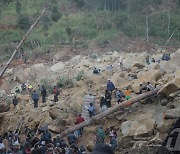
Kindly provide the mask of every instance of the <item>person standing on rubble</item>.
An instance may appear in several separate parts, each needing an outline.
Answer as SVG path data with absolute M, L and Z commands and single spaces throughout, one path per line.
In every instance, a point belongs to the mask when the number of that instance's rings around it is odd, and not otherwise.
M 111 82 L 109 78 L 107 84 L 107 89 L 110 93 L 111 91 L 111 95 L 114 89 L 115 91 L 115 87 L 113 83 L 112 84 L 112 80 Z
M 41 94 L 42 98 L 42 102 L 45 103 L 46 101 L 47 92 L 45 87 L 46 86 L 42 85 Z
M 60 93 L 56 86 L 54 86 L 53 90 L 54 98 L 54 102 L 58 102 L 58 97 Z
M 96 139 L 96 143 L 104 143 L 104 142 L 106 135 L 106 134 L 103 128 L 101 127 L 103 126 L 99 126 L 98 131 L 97 129 Z
M 85 121 L 85 120 L 81 115 L 80 113 L 76 120 L 76 124 L 79 124 Z M 79 129 L 79 135 L 82 136 L 83 131 L 83 127 Z
M 16 96 L 15 95 L 12 101 L 14 106 L 15 107 L 18 103 L 18 101 Z
M 35 89 L 32 95 L 32 98 L 34 102 L 34 108 L 37 108 L 38 106 L 38 102 L 39 96 L 37 92 L 36 91 Z
M 112 100 L 111 93 L 107 90 L 105 90 L 105 99 L 107 108 L 110 108 L 111 106 L 111 98 Z

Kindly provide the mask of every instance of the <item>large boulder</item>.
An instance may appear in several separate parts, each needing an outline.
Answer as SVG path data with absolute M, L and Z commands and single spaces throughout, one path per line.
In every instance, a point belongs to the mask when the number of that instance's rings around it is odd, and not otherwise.
M 123 137 L 128 136 L 138 136 L 145 135 L 149 133 L 152 133 L 153 130 L 155 125 L 155 120 L 151 118 L 147 117 L 142 117 L 138 120 L 140 121 L 127 121 L 123 122 L 121 126 L 123 135 L 125 136 Z M 139 120 L 141 119 L 142 121 Z
M 56 133 L 59 133 L 66 129 L 66 127 L 67 123 L 65 119 L 64 120 L 60 119 L 56 119 L 58 120 L 53 121 L 48 127 L 49 130 Z
M 114 84 L 116 87 L 122 88 L 128 86 L 130 84 L 129 81 L 126 80 L 121 77 L 121 73 L 114 73 L 112 77 L 110 79 Z
M 138 63 L 138 64 L 143 66 L 145 64 L 145 60 L 148 54 L 144 52 L 139 55 L 140 54 L 131 54 L 133 53 L 129 54 L 127 55 L 129 56 L 125 56 L 125 58 L 123 62 L 123 64 L 124 68 L 129 69 L 135 64 Z
M 4 103 L 0 103 L 0 113 L 6 112 L 9 111 L 10 107 L 9 105 Z
M 180 76 L 177 76 L 176 78 L 169 82 L 162 88 L 160 90 L 158 93 L 158 94 L 163 95 L 167 97 L 171 94 L 180 90 Z
M 28 80 L 26 79 L 30 79 L 33 78 L 34 80 L 34 78 L 31 73 L 31 69 L 29 68 L 24 68 L 26 69 L 22 69 L 16 73 L 15 74 L 15 80 L 18 80 L 22 82 L 26 82 Z
M 121 126 L 121 130 L 123 135 L 121 139 L 119 144 L 120 144 L 122 148 L 127 148 L 128 146 L 127 142 L 128 143 L 129 143 L 134 139 L 135 139 L 140 136 L 147 136 L 151 135 L 151 134 L 153 131 L 155 127 L 155 120 L 153 119 L 151 114 L 142 114 L 137 118 L 135 119 L 137 120 L 131 121 L 127 121 L 123 122 Z M 124 141 L 126 141 L 125 145 L 124 142 Z
M 70 64 L 74 66 L 75 65 L 79 64 L 81 60 L 83 57 L 80 55 L 76 55 L 76 56 L 72 58 L 69 62 Z
M 52 119 L 58 119 L 56 118 L 60 119 L 64 119 L 68 118 L 69 114 L 68 112 L 67 114 L 67 112 L 60 109 L 56 107 L 53 107 L 51 110 L 50 108 L 49 115 Z
M 177 119 L 172 120 L 174 119 L 169 119 L 169 120 L 164 118 L 164 115 L 163 110 L 161 111 L 158 110 L 156 114 L 156 129 L 161 133 L 165 133 L 169 132 L 169 130 L 173 124 L 176 120 Z M 165 114 L 180 116 L 180 108 L 176 108 L 174 109 L 167 110 L 166 108 L 166 112 Z
M 165 73 L 164 70 L 160 69 L 156 69 L 156 70 L 153 69 L 145 72 L 139 72 L 137 76 L 139 80 L 140 79 L 143 81 L 141 82 L 145 81 L 143 82 L 157 81 L 161 79 Z
M 137 67 L 138 69 L 142 69 L 146 66 L 145 65 L 137 62 L 131 66 L 133 67 Z
M 173 54 L 172 55 L 171 60 L 167 61 L 162 61 L 160 64 L 160 68 L 164 69 L 166 72 L 167 73 L 173 73 L 177 70 L 179 70 L 180 66 L 180 59 L 179 61 L 180 57 L 180 49 Z
M 59 62 L 57 63 L 52 66 L 51 67 L 51 71 L 56 72 L 58 72 L 64 69 L 65 68 L 65 64 L 63 62 Z
M 62 53 L 58 53 L 54 55 L 53 58 L 53 62 L 57 62 L 61 60 L 62 58 Z

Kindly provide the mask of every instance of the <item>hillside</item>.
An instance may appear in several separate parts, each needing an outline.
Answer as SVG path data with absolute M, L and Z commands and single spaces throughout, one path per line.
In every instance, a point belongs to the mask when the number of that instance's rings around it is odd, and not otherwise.
M 180 40 L 179 34 L 180 20 L 179 1 L 153 0 L 149 0 L 145 2 L 142 0 L 130 0 L 126 1 L 122 0 L 105 1 L 101 0 L 94 1 L 82 0 L 57 0 L 47 1 L 40 0 L 36 1 L 20 0 L 11 1 L 13 0 L 4 1 L 2 0 L 0 8 L 0 53 L 2 53 L 1 60 L 7 59 L 15 48 L 11 45 L 17 44 L 21 39 L 29 27 L 45 6 L 48 7 L 48 11 L 22 48 L 20 52 L 26 52 L 29 57 L 33 57 L 32 53 L 36 53 L 38 55 L 42 55 L 53 51 L 53 48 L 63 48 L 69 47 L 73 50 L 78 51 L 89 49 L 94 50 L 98 49 L 102 50 L 107 47 L 113 50 L 119 50 L 123 46 L 128 46 L 127 42 L 140 39 L 147 41 L 151 44 L 155 44 L 167 47 L 169 46 L 178 49 Z M 173 32 L 173 35 L 167 45 L 166 42 Z M 120 40 L 126 40 L 123 42 L 117 42 Z
M 117 138 L 118 146 L 116 150 L 116 154 L 123 153 L 135 153 L 139 154 L 144 152 L 150 154 L 156 151 L 158 147 L 156 145 L 160 144 L 164 141 L 171 126 L 176 121 L 171 119 L 169 120 L 164 119 L 164 113 L 172 115 L 176 117 L 180 116 L 179 99 L 179 83 L 180 49 L 170 55 L 172 59 L 166 62 L 161 60 L 162 52 L 167 52 L 160 49 L 150 56 L 150 58 L 155 58 L 156 61 L 160 60 L 160 63 L 156 62 L 149 65 L 146 64 L 145 59 L 148 54 L 144 52 L 140 53 L 110 52 L 103 54 L 93 54 L 88 56 L 78 55 L 74 57 L 70 60 L 65 62 L 60 61 L 61 53 L 57 53 L 53 58 L 53 62 L 32 64 L 24 64 L 19 58 L 19 63 L 8 69 L 0 83 L 0 94 L 1 98 L 0 107 L 0 116 L 1 120 L 0 127 L 0 133 L 3 134 L 8 131 L 14 131 L 14 130 L 23 117 L 23 122 L 20 128 L 20 143 L 23 144 L 25 140 L 23 130 L 26 125 L 33 131 L 37 132 L 36 137 L 40 138 L 41 134 L 37 131 L 47 125 L 53 137 L 64 130 L 75 126 L 74 122 L 78 114 L 84 110 L 85 98 L 90 93 L 96 98 L 95 105 L 97 114 L 102 112 L 100 105 L 100 99 L 106 88 L 108 78 L 114 83 L 116 87 L 124 92 L 128 86 L 130 88 L 132 98 L 139 96 L 140 85 L 150 81 L 152 85 L 163 86 L 158 95 L 149 99 L 145 99 L 137 102 L 130 107 L 113 113 L 108 116 L 98 120 L 94 123 L 84 128 L 84 135 L 78 138 L 80 146 L 81 143 L 86 147 L 93 146 L 98 126 L 101 125 L 106 130 L 107 136 L 105 142 L 109 143 L 108 129 L 113 125 L 117 130 Z M 47 99 L 46 103 L 42 103 L 41 99 L 39 99 L 39 107 L 34 109 L 30 91 L 18 93 L 15 92 L 17 86 L 21 90 L 21 83 L 31 84 L 34 90 L 38 90 L 38 85 L 44 85 L 47 89 Z M 62 90 L 58 102 L 53 101 L 52 87 L 55 85 Z M 15 108 L 12 103 L 12 99 L 16 95 L 18 99 L 18 104 Z M 114 92 L 112 98 L 112 107 L 117 106 Z M 94 66 L 101 70 L 100 74 L 93 74 Z M 119 57 L 124 59 L 123 67 L 119 68 Z M 112 69 L 107 68 L 110 64 L 114 65 Z M 93 87 L 89 91 L 89 84 Z
M 45 7 L 47 11 L 15 56 L 8 68 L 0 79 L 0 154 L 7 150 L 11 153 L 39 153 L 43 154 L 47 153 L 68 154 L 80 154 L 82 144 L 87 153 L 92 151 L 97 143 L 105 142 L 112 152 L 106 154 L 155 154 L 164 154 L 168 152 L 180 152 L 177 134 L 180 122 L 180 32 L 180 0 L 0 0 L 0 69 L 2 71 L 13 51 L 27 31 Z M 69 134 L 77 139 L 72 143 L 67 139 Z M 76 119 L 80 117 L 80 122 Z

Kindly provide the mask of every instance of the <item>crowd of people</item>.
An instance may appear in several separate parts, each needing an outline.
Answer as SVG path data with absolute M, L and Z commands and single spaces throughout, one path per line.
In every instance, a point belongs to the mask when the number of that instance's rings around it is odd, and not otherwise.
M 161 59 L 155 60 L 155 58 L 150 58 L 150 56 L 148 55 L 145 60 L 147 65 L 150 65 L 150 63 L 156 63 L 156 62 L 160 63 L 161 60 L 166 61 L 172 60 L 171 59 L 171 55 L 166 53 L 163 54 Z
M 109 128 L 108 132 L 105 132 L 102 126 L 99 126 L 96 133 L 96 139 L 94 143 L 95 148 L 80 144 L 79 141 L 80 135 L 81 137 L 83 133 L 83 129 L 82 127 L 79 131 L 78 129 L 78 134 L 75 132 L 70 134 L 63 138 L 60 134 L 53 138 L 51 132 L 47 129 L 49 128 L 40 128 L 35 130 L 31 130 L 27 125 L 23 130 L 16 129 L 14 132 L 10 131 L 0 136 L 0 153 L 3 154 L 85 154 L 89 152 L 96 154 L 96 150 L 102 150 L 100 154 L 104 154 L 103 152 L 104 146 L 110 150 L 112 152 L 106 154 L 113 154 L 117 146 L 117 135 L 116 130 L 113 126 Z M 84 122 L 84 118 L 79 115 L 77 118 L 75 123 L 78 124 Z M 107 136 L 108 134 L 109 136 L 109 143 L 107 144 L 104 143 Z M 22 136 L 24 136 L 23 140 Z
M 21 93 L 21 92 L 24 93 L 26 92 L 31 95 L 34 105 L 34 108 L 37 108 L 38 106 L 38 104 L 40 96 L 42 97 L 42 103 L 46 103 L 47 91 L 45 86 L 43 85 L 42 84 L 41 88 L 39 84 L 37 90 L 34 90 L 33 86 L 31 84 L 27 84 L 27 86 L 24 82 L 21 86 L 21 91 L 17 86 L 15 90 L 16 94 Z M 60 90 L 56 87 L 58 86 L 54 86 L 53 89 L 52 94 L 53 92 L 54 98 L 54 102 L 58 102 L 58 98 L 60 94 Z M 15 95 L 12 101 L 12 102 L 15 107 L 18 103 L 18 100 L 16 96 Z

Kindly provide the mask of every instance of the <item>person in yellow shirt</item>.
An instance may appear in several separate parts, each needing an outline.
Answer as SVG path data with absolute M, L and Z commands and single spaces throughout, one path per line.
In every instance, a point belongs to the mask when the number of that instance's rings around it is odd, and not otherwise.
M 126 100 L 129 100 L 131 97 L 131 92 L 128 87 L 125 92 L 125 96 Z

